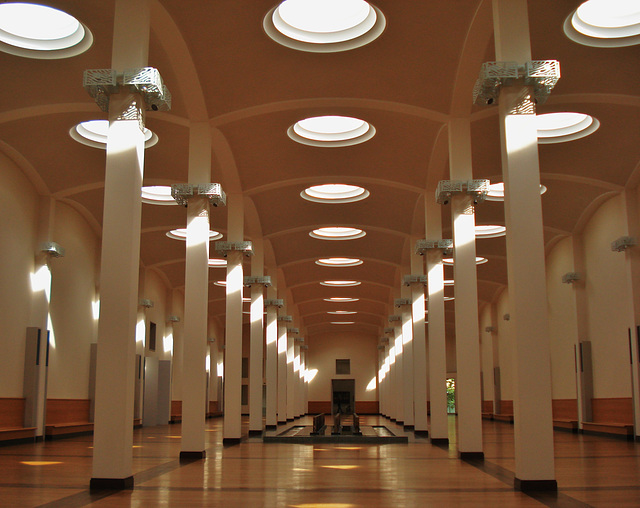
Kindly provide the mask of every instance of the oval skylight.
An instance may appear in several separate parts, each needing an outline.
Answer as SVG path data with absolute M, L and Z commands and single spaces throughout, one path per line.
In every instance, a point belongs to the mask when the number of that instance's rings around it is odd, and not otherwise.
M 342 310 L 338 311 L 330 311 L 326 312 L 329 314 L 336 315 L 350 315 L 355 314 L 358 312 L 356 311 L 347 311 Z
M 361 260 L 356 258 L 336 257 L 330 258 L 322 258 L 315 261 L 315 263 L 322 266 L 339 267 L 349 267 L 361 265 L 364 262 Z
M 367 198 L 370 194 L 368 190 L 358 186 L 342 184 L 326 184 L 309 187 L 300 193 L 301 197 L 309 201 L 324 203 L 347 203 L 359 201 Z
M 141 189 L 142 203 L 161 205 L 177 205 L 177 203 L 171 195 L 171 186 L 146 186 Z
M 454 286 L 454 280 L 444 280 L 444 286 Z
M 345 227 L 325 227 L 316 229 L 309 233 L 310 236 L 314 238 L 326 240 L 350 240 L 364 237 L 367 234 L 362 230 L 357 228 Z
M 483 257 L 476 257 L 476 265 L 484 264 L 488 262 L 488 259 Z M 446 265 L 452 265 L 455 263 L 454 262 L 453 258 L 443 258 L 442 262 Z M 446 302 L 446 297 L 445 300 Z
M 358 118 L 330 115 L 325 116 L 311 117 L 297 122 L 288 129 L 287 134 L 293 140 L 302 144 L 319 147 L 343 147 L 362 143 L 372 138 L 375 134 L 375 128 L 367 122 Z
M 69 135 L 78 142 L 87 146 L 103 149 L 106 149 L 108 129 L 109 125 L 108 120 L 92 120 L 78 124 L 70 129 Z M 144 130 L 145 148 L 149 148 L 158 143 L 158 136 L 150 130 L 146 128 Z
M 559 112 L 537 115 L 536 118 L 539 144 L 550 144 L 571 141 L 585 137 L 596 131 L 600 125 L 598 120 L 586 114 L 571 112 Z
M 360 281 L 350 280 L 328 280 L 324 281 L 321 281 L 320 284 L 325 286 L 334 287 L 352 287 L 360 285 L 361 283 Z
M 73 16 L 54 8 L 30 3 L 2 3 L 0 7 L 0 50 L 18 56 L 41 59 L 55 59 L 71 57 L 83 53 L 92 45 L 93 39 L 91 32 Z
M 175 229 L 170 231 L 166 233 L 166 236 L 173 239 L 186 241 L 187 232 L 186 228 Z M 224 236 L 217 231 L 209 230 L 209 240 L 212 241 L 220 239 Z
M 331 324 L 338 325 L 348 325 L 355 324 L 355 322 L 351 321 L 339 321 L 341 322 L 336 321 L 332 321 Z
M 217 280 L 219 281 L 214 281 L 213 284 L 220 287 L 226 287 L 226 280 Z
M 584 45 L 595 47 L 623 47 L 640 44 L 640 3 L 636 0 L 590 0 L 583 3 L 572 13 L 566 19 L 564 25 L 565 34 L 573 41 Z
M 285 0 L 268 12 L 263 21 L 264 30 L 273 40 L 287 47 L 298 50 L 312 52 L 335 52 L 353 49 L 367 44 L 376 39 L 384 30 L 386 22 L 381 11 L 364 0 Z
M 476 238 L 495 238 L 507 235 L 506 234 L 506 227 L 499 225 L 475 225 L 475 234 Z
M 324 301 L 336 303 L 354 302 L 359 300 L 358 298 L 344 297 L 330 297 L 332 298 L 327 298 L 323 299 Z
M 500 183 L 490 184 L 488 193 L 485 199 L 488 201 L 504 201 L 504 193 L 505 195 L 504 186 L 504 182 L 498 182 Z M 540 187 L 540 195 L 544 194 L 547 190 L 545 186 L 541 184 Z
M 216 258 L 212 258 L 208 260 L 208 266 L 212 268 L 215 267 L 227 267 L 227 261 L 226 259 Z

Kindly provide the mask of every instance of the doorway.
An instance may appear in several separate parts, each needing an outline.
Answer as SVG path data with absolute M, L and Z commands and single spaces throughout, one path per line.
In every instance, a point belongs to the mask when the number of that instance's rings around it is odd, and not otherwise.
M 351 414 L 355 412 L 355 379 L 332 379 L 332 414 L 335 414 L 339 412 L 343 414 Z

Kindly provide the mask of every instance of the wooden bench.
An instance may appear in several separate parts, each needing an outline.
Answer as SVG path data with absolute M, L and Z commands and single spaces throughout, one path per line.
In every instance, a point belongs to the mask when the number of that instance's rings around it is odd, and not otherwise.
M 482 418 L 484 419 L 493 420 L 493 401 L 489 400 L 483 400 L 482 403 Z
M 324 432 L 326 426 L 325 421 L 325 414 L 321 413 L 313 417 L 313 425 L 311 435 L 319 435 Z
M 632 399 L 630 398 L 596 398 L 592 399 L 592 412 L 593 422 L 582 422 L 583 432 L 626 437 L 628 439 L 634 439 Z
M 493 419 L 495 420 L 502 421 L 510 423 L 514 423 L 513 400 L 502 400 L 500 403 L 500 407 L 501 413 L 493 413 Z
M 94 424 L 89 421 L 90 413 L 90 401 L 87 399 L 47 399 L 45 434 L 45 439 L 53 439 L 59 437 L 70 437 L 73 435 L 92 433 L 94 429 Z
M 578 416 L 577 399 L 553 399 L 552 404 L 553 424 L 554 428 L 565 430 L 569 430 L 572 432 L 578 432 Z
M 36 427 L 24 427 L 25 398 L 0 398 L 0 441 L 6 444 L 10 442 L 17 441 L 35 439 L 36 435 Z
M 169 424 L 181 423 L 182 419 L 182 400 L 171 400 L 171 408 Z

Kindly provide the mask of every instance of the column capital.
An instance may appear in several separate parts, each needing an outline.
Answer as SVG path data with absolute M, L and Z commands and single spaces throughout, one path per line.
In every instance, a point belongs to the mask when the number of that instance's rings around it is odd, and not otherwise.
M 387 334 L 393 334 L 395 332 L 395 328 L 393 327 L 387 327 L 384 329 L 384 333 Z M 387 339 L 387 345 L 388 343 L 388 337 Z
M 207 198 L 212 206 L 216 207 L 220 205 L 226 205 L 226 195 L 219 183 L 212 183 L 192 184 L 184 183 L 182 184 L 175 184 L 171 186 L 171 194 L 177 204 L 187 207 L 190 199 L 198 196 Z
M 244 287 L 250 287 L 253 285 L 258 285 L 262 284 L 266 287 L 270 287 L 272 283 L 270 276 L 244 276 Z
M 387 318 L 390 323 L 395 322 L 402 321 L 402 317 L 399 315 L 391 315 Z M 387 333 L 386 330 L 385 328 L 385 333 Z M 394 330 L 393 328 L 392 330 Z
M 295 334 L 299 334 L 300 332 L 299 328 L 295 328 L 291 327 L 293 328 L 287 328 L 287 333 Z M 297 340 L 298 340 L 298 338 L 294 339 Z
M 560 77 L 560 63 L 556 60 L 533 60 L 522 63 L 509 61 L 507 62 L 501 61 L 485 62 L 482 66 L 473 90 L 473 103 L 479 105 L 497 105 L 502 86 L 524 85 L 533 87 L 535 99 L 539 103 L 544 103 Z
M 617 239 L 611 243 L 611 251 L 621 252 L 625 251 L 627 248 L 635 246 L 638 244 L 636 237 L 626 236 L 622 236 Z
M 84 71 L 83 80 L 83 86 L 92 98 L 94 98 L 100 109 L 106 112 L 109 111 L 110 95 L 120 93 L 121 87 L 133 93 L 140 94 L 144 100 L 146 110 L 161 111 L 169 111 L 171 107 L 171 94 L 163 82 L 158 70 L 152 67 L 126 69 L 120 73 L 114 69 L 90 69 Z
M 490 180 L 486 179 L 475 179 L 471 180 L 441 180 L 438 184 L 436 191 L 436 202 L 440 204 L 446 205 L 450 203 L 451 199 L 454 194 L 465 194 L 473 197 L 474 203 L 476 204 L 484 201 L 489 192 Z
M 284 300 L 282 299 L 269 299 L 265 300 L 264 305 L 266 307 L 275 307 L 280 308 L 284 306 Z
M 397 299 L 394 299 L 394 306 L 399 308 L 404 306 L 408 306 L 412 305 L 412 303 L 410 299 L 406 298 L 401 298 Z M 389 317 L 389 318 L 390 322 L 392 316 Z
M 427 276 L 422 274 L 408 274 L 403 276 L 403 283 L 405 286 L 409 286 L 412 284 L 421 284 L 425 286 L 427 285 Z
M 451 255 L 453 250 L 453 239 L 445 239 L 431 240 L 426 239 L 416 241 L 415 252 L 420 255 L 423 255 L 430 250 L 441 250 L 444 255 Z
M 45 254 L 50 257 L 65 257 L 65 249 L 61 246 L 55 242 L 44 242 L 39 245 L 39 252 Z
M 248 241 L 236 242 L 217 241 L 215 244 L 215 250 L 220 254 L 226 257 L 229 252 L 234 251 L 238 251 L 243 253 L 247 256 L 253 255 L 253 251 L 252 242 Z
M 277 321 L 280 322 L 291 322 L 293 321 L 293 317 L 289 315 L 286 315 L 282 316 L 278 316 Z

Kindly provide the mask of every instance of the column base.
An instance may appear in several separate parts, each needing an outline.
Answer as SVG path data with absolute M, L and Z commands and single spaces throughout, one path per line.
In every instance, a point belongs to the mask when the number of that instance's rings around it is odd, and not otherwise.
M 397 425 L 404 426 L 404 421 L 402 420 L 395 420 L 395 422 Z
M 447 438 L 431 438 L 431 444 L 437 446 L 448 446 L 449 444 L 449 439 Z
M 482 452 L 459 452 L 459 458 L 462 460 L 484 460 L 484 453 Z
M 265 430 L 277 430 L 277 425 L 266 425 L 265 428 Z
M 414 434 L 417 438 L 418 437 L 428 438 L 429 434 L 429 431 L 427 430 L 415 430 L 414 428 Z
M 415 427 L 413 426 L 415 425 L 404 425 L 403 430 L 406 431 L 413 431 Z
M 248 435 L 251 437 L 257 437 L 262 436 L 263 432 L 262 430 L 249 430 L 249 431 Z
M 287 421 L 285 420 L 283 421 L 278 421 L 278 425 L 283 425 L 287 423 Z
M 287 418 L 286 422 L 293 422 L 294 420 L 294 418 Z
M 91 478 L 90 483 L 90 491 L 111 490 L 132 490 L 134 487 L 134 480 L 133 476 L 130 476 L 126 478 Z
M 548 491 L 557 492 L 558 488 L 556 480 L 522 480 L 514 477 L 514 489 L 524 492 L 529 492 Z
M 180 462 L 191 462 L 199 460 L 206 458 L 206 451 L 181 451 L 179 458 Z
M 241 438 L 223 438 L 223 445 L 226 446 L 231 446 L 240 444 L 241 440 Z

